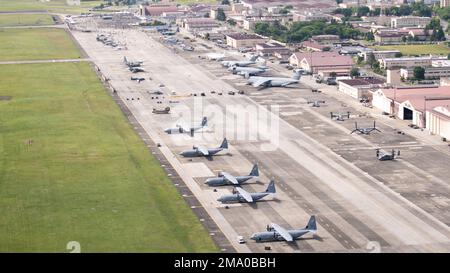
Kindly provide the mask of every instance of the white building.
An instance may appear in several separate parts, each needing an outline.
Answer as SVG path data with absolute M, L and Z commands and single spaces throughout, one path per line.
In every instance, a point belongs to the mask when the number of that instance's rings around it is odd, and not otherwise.
M 338 81 L 338 89 L 339 91 L 356 99 L 367 98 L 370 96 L 369 93 L 370 90 L 374 90 L 380 88 L 384 83 L 384 81 L 379 79 L 373 78 L 367 78 L 369 79 L 361 78 L 355 79 L 347 79 Z
M 430 23 L 431 19 L 430 17 L 407 16 L 402 16 L 404 17 L 399 17 L 391 18 L 391 28 L 414 27 L 424 27 Z
M 379 59 L 380 65 L 380 67 L 386 69 L 393 67 L 407 67 L 405 68 L 412 67 L 421 66 L 425 67 L 430 66 L 432 65 L 432 61 L 445 60 L 447 60 L 447 57 L 439 56 L 433 56 L 429 55 L 431 56 L 417 57 L 412 57 L 390 58 Z
M 432 134 L 438 135 L 447 140 L 450 140 L 450 105 L 448 104 L 443 106 L 438 106 L 426 112 L 426 118 L 427 122 L 426 127 Z

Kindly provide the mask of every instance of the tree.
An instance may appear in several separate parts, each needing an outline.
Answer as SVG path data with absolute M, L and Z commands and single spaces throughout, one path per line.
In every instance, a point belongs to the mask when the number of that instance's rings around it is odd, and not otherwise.
M 235 26 L 237 24 L 235 20 L 231 19 L 228 19 L 227 22 L 229 24 L 232 26 Z
M 413 74 L 415 79 L 418 80 L 424 80 L 425 78 L 425 69 L 422 67 L 414 67 Z
M 350 76 L 353 78 L 361 76 L 360 75 L 360 73 L 358 68 L 352 68 L 350 72 Z
M 372 52 L 368 53 L 367 58 L 367 59 L 366 63 L 372 67 L 373 69 L 374 64 L 378 62 L 377 61 L 373 53 Z
M 216 19 L 220 21 L 224 21 L 226 20 L 226 16 L 223 9 L 222 8 L 218 8 L 217 10 L 217 14 Z
M 230 4 L 229 0 L 222 0 L 221 4 L 224 5 L 230 5 Z
M 336 72 L 332 72 L 328 75 L 332 78 L 336 78 L 337 74 Z
M 340 3 L 343 3 L 343 0 L 336 0 L 336 2 L 339 6 Z
M 366 40 L 371 41 L 373 41 L 375 38 L 373 32 L 371 32 L 371 31 L 367 33 L 366 36 Z
M 396 52 L 398 53 L 395 53 L 395 57 L 398 58 L 402 57 L 404 55 L 400 52 Z

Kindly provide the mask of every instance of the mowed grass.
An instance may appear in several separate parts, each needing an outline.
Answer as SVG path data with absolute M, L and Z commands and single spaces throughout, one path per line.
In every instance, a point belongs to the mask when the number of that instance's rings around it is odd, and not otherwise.
M 30 11 L 43 10 L 47 10 L 51 12 L 68 13 L 77 13 L 88 12 L 92 8 L 99 5 L 105 1 L 97 0 L 82 0 L 80 5 L 69 5 L 67 0 L 50 0 L 46 1 L 34 0 L 0 0 L 0 11 L 23 11 L 25 10 Z
M 45 14 L 0 14 L 0 27 L 19 26 L 33 26 L 48 25 L 52 25 L 55 23 L 54 22 L 51 15 Z
M 82 252 L 211 252 L 217 250 L 209 235 L 171 183 L 157 161 L 149 152 L 105 90 L 87 63 L 54 63 L 52 64 L 0 65 L 0 96 L 12 96 L 11 100 L 0 100 L 0 252 L 65 252 L 68 241 L 79 241 Z
M 32 29 L 6 29 L 0 30 L 0 57 L 0 61 L 33 60 L 62 59 L 72 59 L 81 58 L 81 55 L 79 51 L 76 47 L 71 38 L 63 29 L 49 28 L 34 28 Z
M 450 53 L 450 49 L 447 45 L 443 44 L 426 44 L 422 45 L 392 45 L 378 46 L 374 46 L 375 49 L 380 50 L 398 50 L 404 55 L 427 55 L 431 54 L 436 55 L 447 55 Z

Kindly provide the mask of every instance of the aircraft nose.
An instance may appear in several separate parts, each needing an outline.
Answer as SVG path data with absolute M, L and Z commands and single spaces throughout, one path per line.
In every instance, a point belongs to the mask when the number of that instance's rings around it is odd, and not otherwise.
M 250 237 L 250 239 L 255 240 L 256 238 L 256 234 L 252 234 Z
M 165 129 L 164 132 L 170 134 L 171 130 L 169 129 Z
M 221 197 L 217 199 L 217 201 L 222 202 L 223 202 L 224 198 L 223 200 L 223 197 Z

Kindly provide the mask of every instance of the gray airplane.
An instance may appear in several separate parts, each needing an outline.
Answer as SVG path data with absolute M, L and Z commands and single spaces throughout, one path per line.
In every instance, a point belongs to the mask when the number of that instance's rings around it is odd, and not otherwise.
M 381 161 L 387 161 L 396 159 L 399 155 L 400 157 L 400 150 L 394 151 L 396 150 L 392 149 L 391 154 L 387 154 L 380 151 L 380 149 L 376 149 L 376 157 Z
M 249 238 L 258 242 L 279 241 L 283 241 L 292 242 L 297 239 L 308 233 L 312 233 L 313 234 L 317 232 L 317 229 L 315 216 L 311 216 L 305 228 L 292 230 L 287 230 L 283 228 L 276 224 L 272 223 L 266 227 L 268 231 L 255 233 Z
M 250 193 L 246 191 L 240 187 L 236 187 L 232 194 L 222 196 L 216 200 L 222 203 L 232 203 L 239 202 L 248 203 L 252 203 L 256 202 L 269 195 L 273 196 L 276 192 L 275 185 L 273 180 L 271 180 L 267 188 L 264 192 L 252 193 Z
M 350 134 L 354 133 L 355 132 L 359 132 L 360 134 L 369 135 L 372 131 L 376 131 L 381 132 L 380 130 L 376 128 L 376 123 L 374 120 L 373 127 L 362 128 L 358 128 L 358 125 L 356 121 L 355 124 L 355 128 Z
M 255 64 L 258 57 L 257 55 L 253 55 L 248 61 L 221 61 L 221 64 L 226 67 L 230 67 L 234 66 L 243 67 L 248 66 L 252 64 Z
M 207 117 L 203 117 L 202 121 L 200 125 L 195 127 L 184 127 L 184 125 L 180 125 L 178 124 L 174 127 L 176 128 L 169 128 L 163 131 L 169 134 L 190 134 L 190 136 L 194 136 L 194 133 L 199 130 L 207 126 Z
M 129 67 L 129 70 L 133 73 L 145 72 L 146 71 L 142 68 L 138 67 Z
M 258 177 L 259 175 L 258 165 L 256 164 L 255 164 L 252 169 L 250 173 L 248 175 L 240 176 L 233 176 L 226 172 L 220 172 L 218 176 L 219 177 L 209 178 L 204 183 L 208 185 L 213 186 L 236 185 L 240 185 L 245 182 L 246 182 L 254 177 Z
M 136 62 L 132 62 L 128 61 L 126 57 L 124 57 L 124 61 L 123 59 L 125 65 L 127 65 L 129 67 L 140 67 L 143 63 L 142 61 Z
M 187 150 L 180 153 L 181 156 L 186 157 L 198 157 L 202 156 L 206 157 L 210 157 L 214 155 L 223 150 L 228 149 L 228 143 L 226 139 L 226 137 L 218 148 L 208 148 L 201 146 L 193 146 L 192 150 Z
M 349 110 L 346 114 L 338 113 L 336 113 L 330 112 L 330 115 L 331 119 L 336 119 L 338 121 L 344 121 L 345 118 L 350 119 L 350 113 L 351 113 Z
M 321 104 L 326 102 L 323 100 L 310 100 L 306 103 L 311 104 L 312 104 L 312 107 L 320 107 Z
M 140 82 L 145 80 L 145 78 L 139 77 L 131 77 L 132 82 L 133 81 L 137 81 L 139 84 Z
M 267 67 L 263 66 L 259 67 L 241 67 L 233 66 L 227 69 L 232 72 L 234 74 L 240 75 L 246 77 L 244 78 L 248 78 L 251 76 L 258 75 L 267 71 Z
M 290 78 L 272 77 L 263 77 L 253 76 L 249 77 L 247 84 L 251 85 L 254 87 L 285 87 L 291 84 L 295 84 L 299 82 L 301 75 L 300 71 L 297 70 L 294 75 Z

